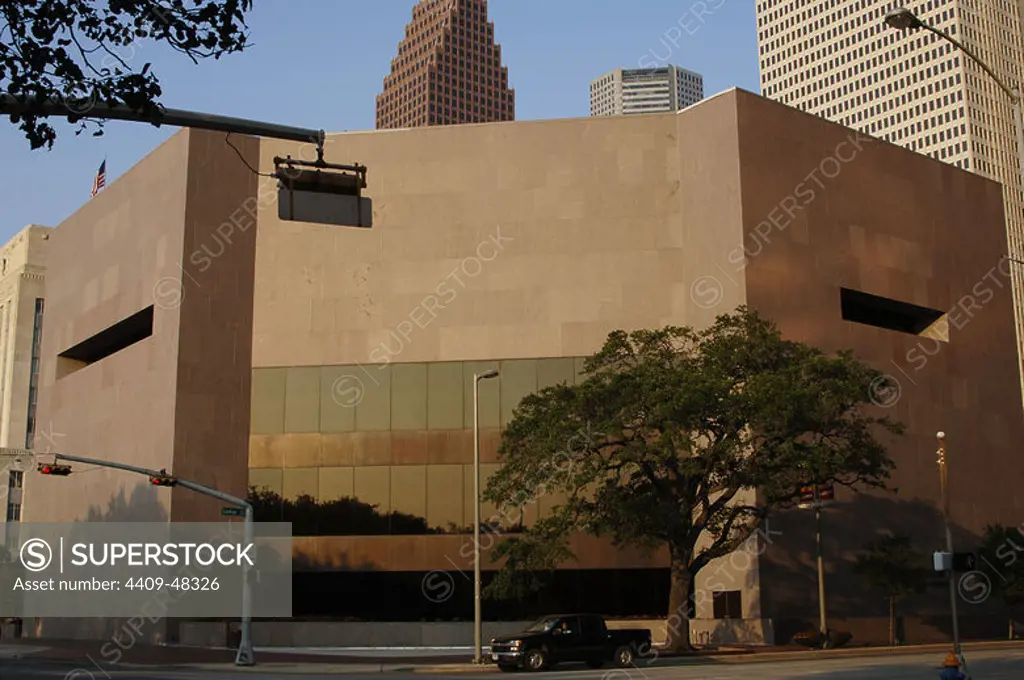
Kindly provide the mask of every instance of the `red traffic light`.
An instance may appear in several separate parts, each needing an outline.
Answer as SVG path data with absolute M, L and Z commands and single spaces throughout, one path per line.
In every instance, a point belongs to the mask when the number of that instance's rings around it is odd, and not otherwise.
M 48 464 L 40 463 L 37 467 L 38 472 L 48 475 L 65 476 L 69 475 L 72 471 L 70 465 Z
M 812 485 L 807 485 L 800 487 L 798 494 L 798 501 L 799 505 L 808 507 L 818 503 L 830 502 L 834 500 L 834 486 L 831 482 L 826 484 Z
M 150 481 L 152 485 L 174 487 L 177 483 L 176 478 L 169 476 L 162 476 L 158 477 L 151 477 Z

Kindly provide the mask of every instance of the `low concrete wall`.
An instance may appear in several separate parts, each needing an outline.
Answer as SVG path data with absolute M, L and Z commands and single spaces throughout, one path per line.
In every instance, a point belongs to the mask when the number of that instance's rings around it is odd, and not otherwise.
M 473 644 L 473 622 L 266 622 L 254 621 L 252 629 L 254 645 L 265 647 L 438 647 L 469 646 Z M 694 644 L 710 645 L 753 644 L 774 644 L 771 621 L 753 620 L 693 620 L 691 624 L 691 639 Z M 237 624 L 201 622 L 180 622 L 180 644 L 194 646 L 230 646 L 231 630 L 237 630 Z M 666 641 L 666 620 L 609 620 L 610 629 L 639 628 L 651 630 L 653 642 L 657 645 Z M 483 622 L 482 631 L 485 644 L 492 636 L 520 631 L 531 622 Z
M 771 620 L 756 619 L 742 620 L 694 619 L 689 622 L 691 644 L 704 646 L 753 645 L 774 645 L 774 634 Z M 668 625 L 665 619 L 608 620 L 608 627 L 612 629 L 621 628 L 643 628 L 651 631 L 653 644 L 660 645 L 666 641 Z
M 274 647 L 443 647 L 473 645 L 473 622 L 427 623 L 407 622 L 266 622 L 254 621 L 252 627 L 253 642 L 255 646 Z M 180 644 L 194 646 L 226 646 L 229 640 L 229 623 L 182 622 L 180 629 Z M 492 636 L 521 630 L 532 622 L 482 622 L 483 641 L 488 642 Z M 230 628 L 237 629 L 237 622 Z

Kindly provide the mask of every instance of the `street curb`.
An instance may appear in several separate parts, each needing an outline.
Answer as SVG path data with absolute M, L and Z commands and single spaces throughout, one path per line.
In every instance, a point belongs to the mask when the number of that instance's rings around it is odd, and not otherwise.
M 788 660 L 798 661 L 811 660 L 822 660 L 832 658 L 843 658 L 903 656 L 934 652 L 944 654 L 952 649 L 952 643 L 941 643 L 922 645 L 910 645 L 895 647 L 878 647 L 780 652 L 758 652 L 727 655 L 685 656 L 661 656 L 663 660 L 700 662 L 705 659 L 720 663 L 732 663 L 736 664 Z M 961 643 L 962 651 L 997 651 L 1003 649 L 1024 648 L 1024 641 L 987 641 L 989 642 Z
M 497 673 L 500 669 L 492 663 L 477 665 L 470 663 L 430 664 L 373 662 L 365 663 L 341 662 L 299 662 L 273 661 L 260 663 L 257 654 L 257 664 L 249 667 L 237 666 L 231 663 L 185 663 L 155 664 L 120 662 L 115 666 L 121 671 L 151 671 L 157 668 L 171 671 L 236 673 L 257 672 L 315 676 L 322 675 L 396 673 L 428 674 Z M 745 664 L 810 661 L 851 658 L 887 658 L 920 655 L 935 652 L 937 656 L 943 655 L 951 649 L 951 643 L 893 647 L 870 647 L 824 650 L 798 650 L 775 652 L 741 652 L 729 654 L 671 655 L 664 654 L 637 660 L 633 668 L 640 670 L 650 667 L 659 668 L 688 667 L 712 664 Z M 970 651 L 1024 650 L 1024 640 L 962 643 L 962 649 L 969 657 Z M 34 647 L 33 652 L 1 659 L 10 662 L 30 663 L 36 661 L 63 666 L 81 666 L 81 661 L 66 659 L 48 659 L 38 656 L 44 649 Z
M 470 673 L 495 673 L 500 671 L 494 664 L 486 664 L 479 666 L 468 665 L 438 666 L 410 666 L 393 669 L 396 672 L 405 672 L 417 674 L 447 674 Z

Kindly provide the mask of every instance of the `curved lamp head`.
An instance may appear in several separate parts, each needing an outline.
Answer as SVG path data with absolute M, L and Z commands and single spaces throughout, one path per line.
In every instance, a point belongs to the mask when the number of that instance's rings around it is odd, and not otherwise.
M 493 369 L 482 372 L 476 376 L 476 380 L 481 380 L 493 378 L 498 376 L 499 374 L 498 370 Z
M 906 8 L 896 8 L 887 13 L 885 19 L 885 23 L 894 29 L 903 30 L 921 28 L 924 23 L 912 12 Z

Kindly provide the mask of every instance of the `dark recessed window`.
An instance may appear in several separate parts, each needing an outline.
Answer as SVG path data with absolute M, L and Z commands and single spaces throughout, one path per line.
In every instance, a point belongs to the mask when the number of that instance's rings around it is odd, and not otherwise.
M 64 369 L 57 374 L 63 375 L 99 361 L 114 354 L 151 336 L 153 332 L 153 322 L 154 308 L 152 305 L 109 327 L 63 352 L 58 356 L 64 363 Z
M 742 602 L 741 591 L 735 590 L 733 591 L 725 591 L 713 592 L 713 617 L 716 619 L 742 619 Z
M 919 335 L 945 315 L 942 311 L 849 289 L 841 288 L 841 300 L 842 318 L 847 321 L 910 334 Z

